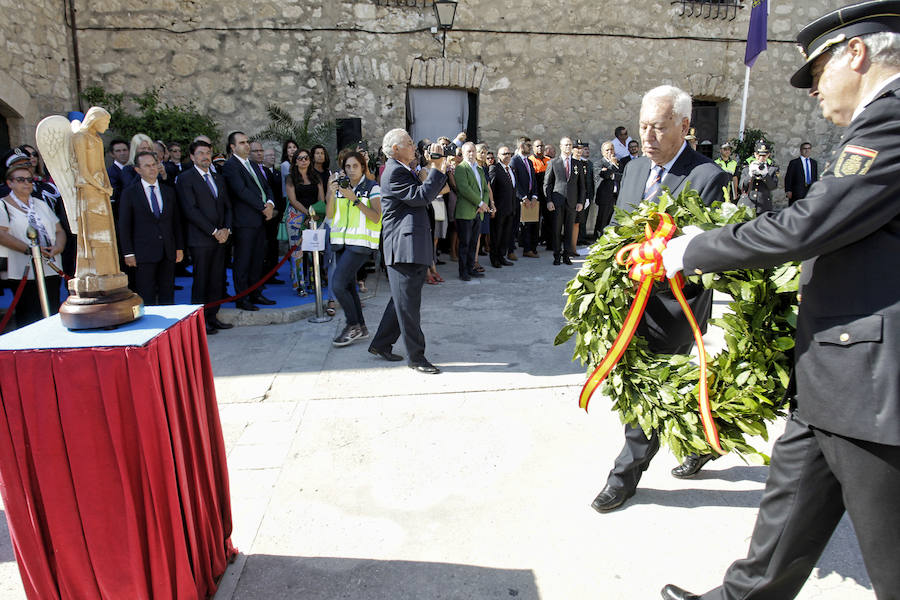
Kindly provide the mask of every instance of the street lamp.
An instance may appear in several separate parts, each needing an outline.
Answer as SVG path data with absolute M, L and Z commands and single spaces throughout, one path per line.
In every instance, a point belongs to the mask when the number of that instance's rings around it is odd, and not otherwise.
M 434 0 L 433 5 L 435 17 L 438 23 L 438 27 L 442 32 L 442 57 L 445 57 L 446 41 L 446 34 L 448 30 L 452 29 L 458 2 L 455 0 Z

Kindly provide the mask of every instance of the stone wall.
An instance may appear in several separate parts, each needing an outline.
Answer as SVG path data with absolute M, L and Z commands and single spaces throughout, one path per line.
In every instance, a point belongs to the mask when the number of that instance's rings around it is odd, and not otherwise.
M 57 0 L 35 0 L 25 3 L 8 0 L 0 0 L 0 50 L 0 72 L 2 76 L 0 87 L 0 112 L 6 119 L 10 127 L 10 142 L 14 145 L 34 142 L 34 126 L 42 117 L 55 112 L 63 113 L 76 108 L 69 29 L 65 22 L 64 3 Z
M 386 130 L 406 124 L 406 90 L 409 85 L 464 87 L 479 94 L 479 137 L 495 147 L 523 133 L 555 142 L 564 134 L 580 137 L 595 145 L 611 136 L 616 125 L 625 125 L 634 135 L 641 93 L 660 83 L 679 85 L 698 98 L 721 102 L 719 142 L 738 134 L 744 76 L 743 55 L 750 7 L 742 9 L 733 21 L 680 16 L 681 8 L 665 0 L 619 2 L 588 0 L 566 3 L 550 0 L 516 3 L 514 10 L 497 1 L 462 0 L 446 43 L 446 59 L 441 58 L 441 36 L 430 31 L 435 22 L 430 8 L 390 7 L 372 1 L 298 0 L 249 0 L 211 4 L 197 0 L 162 0 L 151 5 L 139 0 L 110 0 L 105 4 L 76 0 L 84 86 L 97 84 L 112 92 L 138 92 L 162 84 L 164 101 L 193 101 L 220 121 L 224 130 L 240 128 L 252 133 L 265 127 L 265 104 L 275 102 L 299 118 L 307 106 L 317 106 L 316 118 L 361 117 L 364 136 L 376 142 Z M 825 10 L 844 4 L 843 0 L 779 0 L 770 15 L 769 50 L 760 56 L 752 73 L 747 126 L 766 130 L 774 139 L 778 161 L 785 165 L 803 138 L 814 142 L 814 156 L 823 157 L 838 133 L 816 114 L 815 103 L 786 82 L 801 59 L 792 42 L 797 30 Z

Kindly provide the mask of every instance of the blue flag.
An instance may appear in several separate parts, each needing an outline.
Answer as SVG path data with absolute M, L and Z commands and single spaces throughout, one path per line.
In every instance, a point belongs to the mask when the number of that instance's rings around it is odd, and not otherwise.
M 766 50 L 767 46 L 767 15 L 768 11 L 767 0 L 752 0 L 752 8 L 750 18 L 744 62 L 747 67 L 752 67 L 756 59 L 760 53 Z

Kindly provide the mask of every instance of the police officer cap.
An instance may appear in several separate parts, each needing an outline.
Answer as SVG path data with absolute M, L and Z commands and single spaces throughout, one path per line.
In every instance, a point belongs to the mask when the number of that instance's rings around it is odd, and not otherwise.
M 763 140 L 756 141 L 754 152 L 757 153 L 763 153 L 767 154 L 770 153 L 770 148 L 767 142 Z
M 733 146 L 729 143 L 731 142 L 724 142 L 720 147 L 720 149 L 733 149 Z
M 810 88 L 812 84 L 811 68 L 815 59 L 834 46 L 858 36 L 882 32 L 900 32 L 900 0 L 868 0 L 835 10 L 817 19 L 802 29 L 798 35 L 798 43 L 806 61 L 794 74 L 790 80 L 791 85 L 798 88 Z

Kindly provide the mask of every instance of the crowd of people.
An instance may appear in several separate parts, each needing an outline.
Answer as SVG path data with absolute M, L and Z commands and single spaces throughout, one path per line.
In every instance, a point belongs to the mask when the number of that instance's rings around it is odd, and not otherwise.
M 185 148 L 137 133 L 129 141 L 114 139 L 108 145 L 108 175 L 122 269 L 146 304 L 174 303 L 175 275 L 193 275 L 191 302 L 205 304 L 226 298 L 225 267 L 232 265 L 235 295 L 250 290 L 236 301 L 237 308 L 252 311 L 274 302 L 264 295 L 264 285 L 285 284 L 274 275 L 255 286 L 281 259 L 279 238 L 299 247 L 290 257 L 290 284 L 299 296 L 311 294 L 316 277 L 323 283 L 325 311 L 334 316 L 337 302 L 352 321 L 334 343 L 341 346 L 368 335 L 361 315 L 346 303 L 358 303 L 340 290 L 353 282 L 353 294 L 364 291 L 379 245 L 375 240 L 363 252 L 356 240 L 380 229 L 379 181 L 388 159 L 381 147 L 370 157 L 365 140 L 343 150 L 334 162 L 323 144 L 301 149 L 295 140 L 283 140 L 279 162 L 275 150 L 237 130 L 228 136 L 225 153 L 215 151 L 211 139 L 199 135 Z M 519 258 L 539 258 L 539 251 L 549 251 L 555 265 L 571 263 L 579 245 L 591 242 L 610 223 L 626 164 L 641 155 L 640 145 L 623 126 L 615 128 L 613 138 L 601 144 L 599 161 L 592 160 L 590 144 L 565 136 L 556 145 L 524 136 L 495 148 L 468 140 L 465 132 L 435 140 L 438 152 L 430 152 L 431 140 L 419 140 L 410 166 L 421 180 L 447 155 L 447 183 L 427 208 L 433 243 L 433 258 L 426 274 L 426 284 L 436 285 L 445 282 L 438 267 L 456 261 L 460 280 L 485 277 L 485 263 L 496 269 L 512 266 Z M 75 272 L 75 243 L 60 197 L 35 148 L 26 144 L 5 155 L 7 180 L 0 193 L 12 207 L 17 193 L 37 199 L 50 208 L 61 229 L 59 256 L 52 254 L 56 236 L 46 246 L 60 272 L 48 268 L 48 278 Z M 772 210 L 771 192 L 777 184 L 777 170 L 766 142 L 740 167 L 726 142 L 716 163 L 733 175 L 732 194 L 762 211 Z M 797 200 L 818 176 L 817 163 L 809 157 L 811 145 L 804 141 L 800 157 L 791 162 L 785 182 L 786 198 Z M 310 253 L 299 249 L 304 228 L 326 228 L 326 243 L 319 273 L 315 273 Z M 39 318 L 36 291 L 30 283 L 22 296 L 18 327 Z M 366 233 L 334 231 L 335 213 L 343 219 L 366 215 Z M 217 318 L 218 307 L 207 308 L 208 334 L 230 326 Z M 7 288 L 18 281 L 19 257 L 7 269 Z M 30 171 L 31 186 L 16 183 L 13 168 Z M 339 204 L 355 192 L 361 203 L 339 212 Z M 58 305 L 58 281 L 47 280 L 53 308 Z M 0 236 L 0 250 L 16 250 L 19 244 Z M 351 254 L 358 265 L 352 278 L 347 271 Z M 349 188 L 337 185 L 338 176 L 350 178 Z M 55 231 L 57 222 L 47 222 L 42 230 Z M 768 172 L 759 177 L 760 165 L 769 165 Z

